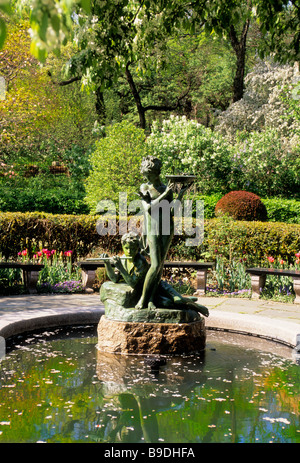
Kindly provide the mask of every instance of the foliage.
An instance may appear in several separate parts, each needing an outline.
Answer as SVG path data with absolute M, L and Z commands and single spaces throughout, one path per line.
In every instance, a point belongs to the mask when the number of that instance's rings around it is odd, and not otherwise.
M 286 199 L 274 197 L 272 198 L 261 198 L 261 199 L 267 210 L 268 221 L 275 222 L 296 223 L 300 223 L 300 201 L 295 200 L 291 199 Z M 210 195 L 206 195 L 194 194 L 192 197 L 193 201 L 199 200 L 203 201 L 204 205 L 204 219 L 210 219 L 215 218 L 215 208 L 217 203 L 221 198 L 221 194 Z
M 25 159 L 18 159 L 16 163 L 10 164 L 0 163 L 0 209 L 3 211 L 17 211 L 21 212 L 32 211 L 50 212 L 56 214 L 73 214 L 88 213 L 89 209 L 84 201 L 85 191 L 83 183 L 88 174 L 90 167 L 88 160 L 88 150 L 85 150 L 79 146 L 73 145 L 71 149 L 56 151 L 54 146 L 48 144 L 49 159 L 41 160 L 32 164 L 25 163 Z M 62 173 L 51 172 L 57 168 L 52 166 L 51 158 L 61 165 L 57 169 L 62 169 Z
M 216 266 L 208 280 L 210 294 L 248 295 L 249 278 L 245 272 L 245 267 L 258 266 L 266 267 L 277 263 L 282 268 L 299 268 L 300 226 L 292 224 L 236 221 L 228 217 L 224 216 L 216 219 L 205 220 L 205 236 L 202 245 L 195 247 L 186 247 L 184 243 L 185 236 L 175 236 L 167 259 L 172 260 L 187 260 L 216 261 Z M 110 236 L 99 236 L 96 231 L 96 217 L 84 216 L 58 216 L 33 213 L 21 214 L 1 213 L 0 218 L 0 250 L 5 258 L 15 258 L 17 249 L 26 249 L 26 253 L 21 251 L 19 259 L 34 261 L 38 261 L 43 257 L 47 264 L 46 268 L 40 275 L 39 291 L 80 291 L 78 268 L 74 275 L 75 268 L 71 266 L 71 257 L 67 265 L 61 265 L 59 260 L 67 258 L 43 249 L 73 249 L 72 261 L 89 254 L 93 249 L 101 247 L 104 252 L 117 253 L 121 251 L 120 235 Z M 271 278 L 262 297 L 290 297 L 288 292 L 292 293 L 290 280 L 277 281 Z M 12 283 L 20 285 L 20 273 L 7 276 L 7 272 L 0 275 L 0 287 L 7 293 Z M 186 293 L 193 289 L 184 278 L 175 282 L 177 289 Z M 53 260 L 57 259 L 56 264 L 49 266 L 51 255 Z M 102 274 L 99 279 L 104 279 Z
M 250 297 L 251 293 L 251 280 L 250 275 L 245 271 L 248 265 L 246 257 L 235 259 L 229 262 L 221 255 L 217 255 L 215 267 L 208 275 L 207 294 L 214 296 L 220 295 L 246 297 Z M 293 278 L 286 276 L 279 276 L 267 275 L 265 287 L 261 290 L 260 297 L 263 299 L 271 299 L 277 301 L 292 303 L 295 297 L 293 286 Z M 271 256 L 266 257 L 262 263 L 263 267 L 272 268 L 294 270 L 299 270 L 299 258 L 300 254 L 298 253 L 294 256 L 290 256 L 290 264 L 280 258 L 275 258 Z
M 260 197 L 250 192 L 244 191 L 231 191 L 224 196 L 218 201 L 216 205 L 215 210 L 216 215 L 223 214 L 227 214 L 237 220 L 246 220 L 250 221 L 255 220 L 263 221 L 267 220 L 267 211 L 265 206 L 261 201 Z
M 219 194 L 205 195 L 194 193 L 196 194 L 191 194 L 191 198 L 193 201 L 193 205 L 196 204 L 196 201 L 201 201 L 203 202 L 204 212 L 204 218 L 206 219 L 210 219 L 215 217 L 215 207 L 218 201 L 221 199 L 222 195 L 221 193 Z
M 17 77 L 27 75 L 33 76 L 37 67 L 37 63 L 34 57 L 30 53 L 30 36 L 28 32 L 29 25 L 28 21 L 19 19 L 18 21 L 11 20 L 7 25 L 7 33 L 4 47 L 0 50 L 0 74 L 5 80 L 7 92 Z
M 69 178 L 62 177 L 51 179 L 52 176 L 46 180 L 41 176 L 38 178 L 23 179 L 16 187 L 14 182 L 5 181 L 0 183 L 2 186 L 0 192 L 0 208 L 2 212 L 32 212 L 36 211 L 57 214 L 85 214 L 90 211 L 84 200 L 85 192 L 82 186 L 79 182 L 72 183 Z M 48 185 L 52 179 L 52 184 Z
M 87 0 L 78 0 L 70 1 L 62 0 L 58 2 L 50 1 L 34 0 L 31 5 L 31 23 L 33 43 L 32 50 L 40 60 L 44 59 L 48 50 L 57 50 L 68 38 L 75 22 L 81 31 L 81 35 L 78 39 L 84 51 L 88 44 L 90 49 L 85 55 L 86 67 L 93 73 L 93 64 L 105 75 L 112 75 L 111 70 L 119 69 L 128 61 L 136 61 L 141 53 L 150 55 L 151 46 L 158 37 L 164 37 L 176 27 L 191 31 L 195 29 L 195 23 L 204 24 L 208 33 L 215 32 L 224 35 L 231 25 L 236 26 L 239 22 L 255 17 L 257 21 L 265 42 L 269 42 L 270 47 L 278 51 L 278 56 L 285 57 L 294 57 L 299 50 L 299 34 L 297 28 L 299 20 L 299 12 L 297 6 L 287 0 L 279 2 L 275 1 L 252 0 L 249 9 L 249 4 L 235 0 L 213 0 L 208 4 L 202 2 L 191 5 L 189 1 L 178 0 L 174 1 L 166 0 L 160 2 L 135 0 L 99 1 L 92 4 Z M 286 38 L 285 34 L 292 34 L 292 40 L 285 40 L 283 50 L 278 50 L 277 37 Z M 21 10 L 23 5 L 30 7 L 25 0 L 18 0 L 17 5 Z M 1 9 L 7 12 L 8 0 L 3 0 Z M 102 54 L 106 59 L 102 59 L 97 49 L 102 49 Z M 77 6 L 77 17 L 73 15 L 76 4 Z M 119 57 L 113 66 L 113 60 L 114 56 Z M 4 29 L 1 36 L 2 42 L 5 35 Z
M 37 291 L 40 293 L 81 293 L 83 290 L 83 285 L 81 281 L 79 280 L 72 280 L 68 281 L 64 281 L 53 284 L 47 283 L 49 282 L 42 283 L 37 285 Z
M 242 295 L 250 296 L 249 290 L 251 287 L 251 278 L 246 272 L 246 258 L 236 259 L 229 263 L 220 255 L 217 254 L 215 266 L 208 278 L 208 289 L 212 292 L 213 296 L 217 294 Z
M 39 278 L 37 284 L 37 290 L 40 292 L 69 293 L 82 292 L 83 288 L 81 281 L 81 272 L 78 266 L 72 264 L 72 251 L 64 251 L 59 252 L 55 250 L 42 249 L 42 250 L 33 255 L 33 262 L 44 263 L 44 268 L 39 273 Z
M 260 35 L 263 39 L 259 43 L 257 50 L 260 57 L 264 57 L 268 53 L 272 53 L 276 60 L 294 62 L 299 56 L 299 10 L 297 2 L 285 0 L 281 1 L 271 0 L 266 1 L 262 0 L 243 1 L 233 0 L 212 0 L 206 8 L 197 3 L 195 7 L 199 12 L 199 17 L 204 17 L 205 21 L 204 26 L 208 33 L 214 33 L 225 35 L 230 38 L 232 31 L 231 25 L 235 28 L 241 24 L 244 24 L 247 20 L 257 24 Z
M 299 167 L 299 145 L 293 146 L 288 139 L 281 137 L 276 129 L 269 129 L 262 132 L 240 133 L 236 136 L 235 142 L 229 141 L 217 131 L 213 131 L 194 121 L 189 121 L 185 117 L 171 116 L 168 120 L 164 120 L 161 125 L 154 122 L 152 132 L 147 140 L 153 153 L 163 161 L 163 174 L 170 174 L 186 172 L 197 175 L 196 187 L 199 193 L 207 195 L 211 194 L 226 193 L 232 190 L 246 190 L 263 197 L 269 196 L 298 197 L 300 184 Z
M 0 269 L 0 294 L 2 295 L 19 294 L 24 292 L 24 288 L 22 284 L 22 274 L 21 269 L 8 269 L 2 268 L 4 269 Z
M 277 130 L 269 128 L 260 133 L 255 131 L 248 134 L 242 133 L 238 135 L 234 147 L 233 165 L 232 166 L 236 189 L 245 189 L 257 194 L 262 197 L 273 196 L 281 196 L 289 198 L 294 197 L 299 197 L 300 176 L 299 173 L 299 145 L 293 146 L 290 142 L 288 138 L 281 137 Z
M 100 85 L 101 90 L 112 86 L 123 72 L 128 62 L 134 62 L 140 65 L 140 57 L 151 59 L 151 51 L 154 41 L 158 41 L 166 35 L 166 26 L 170 29 L 171 25 L 165 26 L 161 16 L 172 15 L 172 2 L 164 1 L 162 5 L 150 0 L 145 3 L 137 0 L 121 0 L 116 2 L 106 1 L 95 1 L 89 12 L 77 8 L 74 24 L 75 39 L 78 45 L 78 53 L 74 55 L 68 66 L 69 72 L 74 75 L 81 75 L 83 85 Z
M 174 260 L 215 260 L 216 255 L 221 255 L 230 262 L 234 259 L 247 258 L 247 265 L 259 265 L 266 262 L 266 256 L 279 257 L 290 263 L 300 248 L 300 225 L 268 222 L 256 222 L 236 221 L 226 216 L 204 221 L 204 242 L 196 247 L 185 246 L 185 236 L 175 236 L 167 259 Z M 13 258 L 18 250 L 27 249 L 31 258 L 40 247 L 51 249 L 73 249 L 73 260 L 87 255 L 99 246 L 105 252 L 117 253 L 121 251 L 120 235 L 117 226 L 116 235 L 99 236 L 96 229 L 97 216 L 82 215 L 78 216 L 66 215 L 56 215 L 40 213 L 0 213 L 0 250 L 4 258 Z
M 299 30 L 300 13 L 299 6 L 296 0 L 284 1 L 280 2 L 276 1 L 258 2 L 257 10 L 261 23 L 261 29 L 262 33 L 267 32 L 266 36 L 266 40 L 260 51 L 262 55 L 266 53 L 270 54 L 271 53 L 277 61 L 291 62 L 299 60 L 300 31 Z
M 202 125 L 194 121 L 187 120 L 185 116 L 179 118 L 179 116 L 171 116 L 168 120 L 164 120 L 161 128 L 158 123 L 153 123 L 152 131 L 147 140 L 147 142 L 154 155 L 160 158 L 163 163 L 163 174 L 188 173 L 197 175 L 196 186 L 199 191 L 204 194 L 223 192 L 227 192 L 230 184 L 231 168 L 232 147 L 220 134 L 213 132 L 210 128 L 206 128 Z
M 223 0 L 217 0 L 217 2 L 211 2 L 210 7 L 204 19 L 204 32 L 211 34 L 217 34 L 227 41 L 235 54 L 235 74 L 233 82 L 232 97 L 233 103 L 243 97 L 245 69 L 247 53 L 247 39 L 249 30 L 253 30 L 252 24 L 253 16 L 255 17 L 254 10 L 252 7 L 252 2 L 244 1 L 238 2 L 234 1 L 230 1 L 228 6 Z
M 62 251 L 60 252 L 55 249 L 49 250 L 45 248 L 39 250 L 35 250 L 35 253 L 32 257 L 32 263 L 40 263 L 44 265 L 44 267 L 39 273 L 38 285 L 46 284 L 52 286 L 68 281 L 72 281 L 74 279 L 79 279 L 79 275 L 80 271 L 77 267 L 73 267 L 72 262 L 72 258 L 73 251 Z
M 274 8 L 273 0 L 265 6 L 263 0 L 254 0 L 247 2 L 216 0 L 209 2 L 191 3 L 186 0 L 165 0 L 158 2 L 151 0 L 133 0 L 103 1 L 97 0 L 91 3 L 87 0 L 66 2 L 65 0 L 55 1 L 34 0 L 31 6 L 31 19 L 32 51 L 39 60 L 43 61 L 50 50 L 58 51 L 68 38 L 76 43 L 77 50 L 67 64 L 67 71 L 72 77 L 81 81 L 82 85 L 101 92 L 105 89 L 115 87 L 118 77 L 126 75 L 128 80 L 128 66 L 134 65 L 139 75 L 150 73 L 154 66 L 162 70 L 170 61 L 167 44 L 170 37 L 182 34 L 206 33 L 210 35 L 216 33 L 231 44 L 237 56 L 237 70 L 234 82 L 234 98 L 236 102 L 236 80 L 238 81 L 239 93 L 244 89 L 242 84 L 244 75 L 246 38 L 250 22 L 256 20 L 256 29 L 260 30 L 262 38 L 259 43 L 268 41 L 269 37 L 267 31 L 280 34 L 291 9 L 294 15 L 294 6 L 285 0 Z M 141 99 L 133 84 L 128 82 L 139 113 L 141 127 L 146 128 L 144 109 Z M 271 24 L 266 13 L 271 9 L 274 19 Z M 287 30 L 295 31 L 296 24 L 292 22 Z M 27 4 L 26 0 L 17 0 L 18 5 Z M 294 40 L 290 49 L 294 50 L 297 44 Z
M 188 36 L 180 41 L 179 39 L 173 40 L 170 57 L 171 62 L 166 77 L 167 85 L 174 86 L 178 85 L 182 88 L 181 82 L 174 82 L 173 77 L 170 83 L 170 75 L 174 77 L 173 63 L 176 62 L 178 68 L 180 66 L 184 75 L 186 82 L 190 84 L 190 88 L 184 113 L 188 118 L 196 120 L 206 126 L 212 126 L 214 123 L 214 113 L 216 109 L 223 110 L 227 108 L 232 98 L 232 85 L 234 69 L 234 61 L 232 58 L 232 52 L 225 41 L 215 36 L 208 36 L 200 33 L 192 39 Z M 188 114 L 189 103 L 191 108 Z
M 138 199 L 135 195 L 137 191 L 137 185 L 141 183 L 142 179 L 140 172 L 140 166 L 142 158 L 146 155 L 147 147 L 145 141 L 145 135 L 143 130 L 136 127 L 132 124 L 125 121 L 108 127 L 106 136 L 97 142 L 95 151 L 91 154 L 89 159 L 91 166 L 91 170 L 85 184 L 86 188 L 86 200 L 92 212 L 96 212 L 98 201 L 108 199 L 117 202 L 119 201 L 119 193 L 126 192 L 129 200 Z
M 262 200 L 266 207 L 267 208 L 268 220 L 274 222 L 296 223 L 300 223 L 300 201 L 295 200 L 291 199 L 275 198 L 264 198 Z
M 268 59 L 262 61 L 258 61 L 253 70 L 246 75 L 245 82 L 245 88 L 243 98 L 229 106 L 224 112 L 216 111 L 217 118 L 216 129 L 228 137 L 233 138 L 236 133 L 240 131 L 247 131 L 247 132 L 260 131 L 269 128 L 276 128 L 281 135 L 290 137 L 295 131 L 299 133 L 299 123 L 288 106 L 288 100 L 291 99 L 291 92 L 297 78 L 297 73 L 294 66 L 288 65 L 279 65 Z M 298 138 L 293 135 L 295 139 L 291 141 L 292 146 L 298 143 Z
M 293 278 L 286 276 L 268 275 L 266 279 L 265 287 L 260 291 L 260 297 L 263 299 L 271 299 L 283 302 L 293 302 L 295 295 L 293 285 Z M 283 259 L 275 258 L 269 255 L 268 259 L 268 265 L 265 266 L 278 269 L 299 270 L 299 258 L 297 257 L 293 263 L 287 264 Z
M 45 163 L 60 160 L 66 150 L 71 150 L 73 145 L 88 147 L 92 138 L 91 133 L 92 128 L 91 121 L 91 107 L 80 103 L 80 96 L 76 105 L 76 92 L 73 91 L 73 102 L 65 97 L 63 91 L 53 84 L 46 75 L 38 74 L 29 79 L 15 79 L 14 86 L 1 104 L 0 115 L 2 130 L 0 137 L 1 161 L 8 163 Z
M 16 8 L 28 15 L 30 13 L 31 36 L 32 36 L 31 52 L 42 62 L 44 62 L 48 52 L 53 51 L 57 53 L 62 45 L 65 45 L 71 34 L 73 23 L 72 13 L 76 4 L 81 7 L 83 12 L 91 12 L 91 5 L 89 0 L 79 0 L 71 1 L 62 0 L 58 1 L 48 0 L 49 1 L 35 0 L 29 2 L 25 0 L 15 1 Z
M 267 256 L 274 256 L 284 260 L 288 263 L 293 262 L 295 254 L 300 250 L 300 226 L 296 224 L 288 224 L 268 222 L 258 222 L 236 221 L 227 216 L 222 216 L 218 218 L 205 221 L 204 228 L 204 239 L 200 249 L 193 249 L 195 259 L 199 260 L 204 258 L 209 261 L 215 259 L 216 255 L 221 255 L 229 262 L 243 258 L 247 259 L 247 266 L 264 266 L 267 261 Z
M 4 15 L 9 15 L 11 14 L 11 10 L 10 1 L 8 0 L 3 0 L 0 5 L 0 49 L 1 49 L 4 43 L 6 36 L 6 30 L 7 32 L 5 17 Z
M 161 64 L 159 69 L 156 60 L 147 64 L 147 71 L 141 75 L 140 71 L 133 66 L 131 68 L 131 73 L 144 109 L 147 113 L 147 132 L 153 120 L 162 120 L 171 110 L 177 115 L 183 115 L 196 120 L 206 126 L 210 126 L 214 121 L 213 110 L 217 108 L 223 110 L 227 108 L 231 99 L 233 66 L 232 54 L 227 45 L 217 37 L 207 37 L 203 34 L 193 35 L 182 34 L 175 38 L 170 38 L 166 43 L 166 48 L 163 59 L 169 61 L 165 64 Z M 136 103 L 129 89 L 126 78 L 121 76 L 114 88 L 104 91 L 106 113 L 108 124 L 125 119 L 135 123 L 139 122 L 136 110 Z M 158 53 L 155 47 L 152 51 L 154 57 Z
M 68 293 L 79 292 L 83 290 L 81 279 L 81 270 L 77 266 L 72 264 L 72 251 L 58 252 L 56 250 L 40 249 L 30 258 L 27 248 L 18 253 L 17 261 L 24 263 L 39 263 L 44 265 L 44 269 L 40 270 L 37 285 L 38 292 Z M 21 269 L 0 269 L 0 294 L 16 294 L 25 293 L 26 289 L 23 284 L 22 277 L 22 273 Z
M 18 250 L 27 249 L 30 257 L 41 247 L 51 249 L 72 249 L 74 259 L 88 254 L 95 247 L 100 245 L 104 241 L 106 249 L 112 248 L 114 242 L 116 249 L 119 237 L 112 236 L 100 237 L 97 232 L 96 227 L 96 222 L 97 218 L 86 215 L 57 215 L 33 212 L 29 213 L 0 213 L 0 237 L 1 235 L 0 250 L 5 258 L 13 258 Z
M 5 98 L 0 105 L 0 121 L 1 125 L 0 142 L 0 162 L 11 165 L 23 167 L 29 164 L 50 165 L 54 161 L 62 161 L 72 151 L 74 165 L 76 150 L 84 148 L 86 152 L 95 139 L 91 133 L 95 119 L 94 96 L 89 96 L 81 92 L 78 83 L 74 83 L 73 88 L 58 85 L 58 83 L 51 80 L 47 73 L 50 69 L 54 72 L 58 66 L 50 58 L 46 68 L 42 68 L 30 53 L 30 37 L 28 32 L 29 22 L 24 20 L 10 23 L 8 29 L 8 36 L 0 55 L 2 62 L 0 66 L 0 72 L 5 78 L 7 90 Z

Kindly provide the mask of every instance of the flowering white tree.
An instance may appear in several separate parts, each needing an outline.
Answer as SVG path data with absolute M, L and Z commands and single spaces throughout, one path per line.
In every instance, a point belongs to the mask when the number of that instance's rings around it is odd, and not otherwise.
M 281 136 L 277 129 L 271 127 L 261 131 L 244 132 L 237 134 L 233 142 L 219 132 L 207 128 L 195 121 L 189 120 L 185 117 L 171 116 L 168 120 L 164 120 L 161 126 L 157 123 L 153 124 L 152 132 L 146 140 L 154 155 L 160 158 L 163 162 L 163 174 L 191 173 L 197 176 L 195 184 L 198 193 L 204 194 L 223 193 L 236 189 L 248 190 L 263 197 L 278 195 L 293 197 L 298 197 L 300 182 L 300 168 L 299 147 L 291 145 L 289 138 Z
M 153 123 L 152 132 L 147 139 L 147 142 L 154 155 L 160 158 L 163 162 L 163 174 L 170 174 L 187 173 L 197 175 L 197 180 L 195 185 L 201 193 L 222 192 L 227 192 L 228 186 L 226 185 L 230 182 L 231 170 L 232 147 L 228 141 L 221 135 L 192 120 L 188 120 L 184 115 L 182 117 L 171 115 L 169 119 L 163 121 L 161 126 L 155 122 Z
M 250 73 L 246 77 L 245 82 L 246 86 L 243 98 L 229 107 L 226 111 L 219 113 L 217 119 L 216 130 L 225 135 L 232 137 L 239 131 L 260 131 L 270 128 L 275 128 L 283 136 L 287 136 L 300 130 L 299 122 L 293 116 L 292 112 L 282 100 L 282 96 L 290 93 L 295 85 L 300 79 L 300 75 L 296 66 L 275 64 L 271 61 L 260 61 Z M 294 135 L 293 145 L 298 144 L 298 137 Z

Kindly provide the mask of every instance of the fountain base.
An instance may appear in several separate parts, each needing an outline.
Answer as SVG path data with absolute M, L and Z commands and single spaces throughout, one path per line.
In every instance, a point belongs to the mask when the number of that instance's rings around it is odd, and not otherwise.
M 205 319 L 189 323 L 154 323 L 126 322 L 107 319 L 105 316 L 102 316 L 98 325 L 98 342 L 97 347 L 100 351 L 112 353 L 142 355 L 153 354 L 172 355 L 197 354 L 205 349 L 206 338 Z

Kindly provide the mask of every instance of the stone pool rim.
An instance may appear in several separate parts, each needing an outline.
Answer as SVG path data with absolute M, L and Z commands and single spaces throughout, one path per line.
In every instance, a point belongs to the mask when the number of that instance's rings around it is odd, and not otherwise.
M 19 335 L 45 329 L 64 326 L 97 324 L 104 313 L 104 308 L 100 306 L 93 307 L 73 307 L 69 308 L 61 307 L 46 309 L 9 312 L 0 316 L 0 336 L 5 339 Z M 277 319 L 273 319 L 262 316 L 234 313 L 219 311 L 214 309 L 205 320 L 206 330 L 217 330 L 257 337 L 285 345 L 293 349 L 297 352 L 300 352 L 300 324 Z

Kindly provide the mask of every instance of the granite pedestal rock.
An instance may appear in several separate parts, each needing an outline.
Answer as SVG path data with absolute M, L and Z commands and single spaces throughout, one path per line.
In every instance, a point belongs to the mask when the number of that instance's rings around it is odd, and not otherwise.
M 177 355 L 201 352 L 205 347 L 206 335 L 204 318 L 196 310 L 180 307 L 176 308 L 134 309 L 139 296 L 138 291 L 123 283 L 116 284 L 108 281 L 101 286 L 100 297 L 105 306 L 105 315 L 101 319 L 98 326 L 98 349 L 104 352 L 126 354 L 166 354 Z
M 98 349 L 104 352 L 123 354 L 143 354 L 178 355 L 198 353 L 205 349 L 206 335 L 204 319 L 188 323 L 157 323 L 123 322 L 107 319 L 106 316 L 102 316 L 98 325 Z

